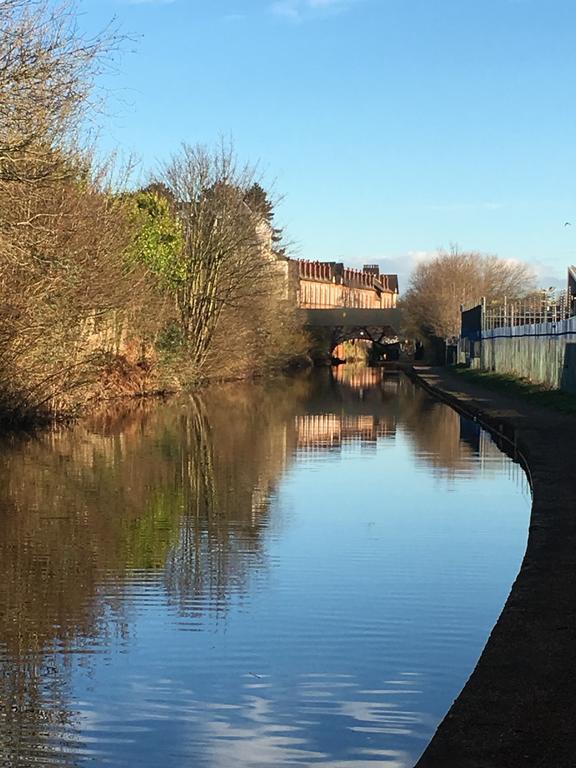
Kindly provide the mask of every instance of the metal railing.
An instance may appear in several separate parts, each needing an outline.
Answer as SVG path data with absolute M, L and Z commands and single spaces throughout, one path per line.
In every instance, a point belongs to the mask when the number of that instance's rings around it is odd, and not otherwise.
M 559 292 L 543 291 L 522 299 L 512 300 L 505 300 L 498 304 L 482 302 L 482 330 L 493 330 L 498 328 L 559 322 L 568 319 L 576 314 L 576 305 L 575 298 L 569 290 Z

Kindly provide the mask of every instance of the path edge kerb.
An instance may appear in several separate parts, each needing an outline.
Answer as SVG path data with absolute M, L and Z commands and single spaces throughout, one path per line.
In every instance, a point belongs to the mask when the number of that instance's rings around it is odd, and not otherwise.
M 506 451 L 522 463 L 533 491 L 526 550 L 517 577 L 474 670 L 414 768 L 574 768 L 576 751 L 576 548 L 576 418 L 537 407 L 465 381 L 444 369 L 405 367 L 405 373 L 430 394 L 486 427 Z

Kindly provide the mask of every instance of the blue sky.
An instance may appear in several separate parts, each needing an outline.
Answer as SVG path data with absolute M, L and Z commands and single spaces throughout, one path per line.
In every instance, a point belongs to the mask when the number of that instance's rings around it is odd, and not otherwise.
M 176 150 L 181 141 L 213 143 L 221 135 L 232 136 L 241 158 L 258 162 L 283 198 L 278 217 L 302 257 L 359 264 L 377 262 L 401 275 L 401 290 L 413 263 L 451 244 L 530 262 L 537 267 L 541 285 L 564 281 L 566 265 L 576 261 L 576 4 L 571 0 L 132 0 L 81 0 L 82 26 L 91 32 L 115 15 L 122 31 L 133 38 L 105 83 L 110 101 L 102 132 L 102 147 L 137 153 L 143 176 Z

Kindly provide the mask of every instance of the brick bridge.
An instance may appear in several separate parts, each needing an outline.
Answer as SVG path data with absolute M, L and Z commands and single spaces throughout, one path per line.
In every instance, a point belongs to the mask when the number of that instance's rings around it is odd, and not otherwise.
M 376 351 L 385 343 L 398 338 L 401 324 L 400 310 L 396 307 L 398 295 L 398 275 L 381 274 L 377 265 L 367 265 L 361 270 L 347 268 L 340 262 L 313 262 L 301 260 L 288 260 L 292 296 L 303 314 L 305 324 L 323 354 L 331 354 L 336 347 L 345 341 L 362 339 L 371 342 Z

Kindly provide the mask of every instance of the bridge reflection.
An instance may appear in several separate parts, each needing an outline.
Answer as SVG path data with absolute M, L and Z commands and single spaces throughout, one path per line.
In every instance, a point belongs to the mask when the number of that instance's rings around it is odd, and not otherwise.
M 364 365 L 340 365 L 332 369 L 332 376 L 335 381 L 342 385 L 355 389 L 362 390 L 381 386 L 393 392 L 397 393 L 399 381 L 397 375 L 392 375 L 388 377 L 383 376 L 381 368 L 368 367 Z
M 465 474 L 502 472 L 504 466 L 514 476 L 525 493 L 529 495 L 524 473 L 518 464 L 511 463 L 480 425 L 464 417 L 444 404 L 431 398 L 401 374 L 380 368 L 372 368 L 361 365 L 345 365 L 333 368 L 325 377 L 315 376 L 307 402 L 306 413 L 294 416 L 295 432 L 294 444 L 296 455 L 311 455 L 323 452 L 337 452 L 355 444 L 368 451 L 376 449 L 377 441 L 400 439 L 411 444 L 417 458 L 430 468 L 439 479 L 450 480 Z M 481 462 L 471 461 L 477 456 Z
M 308 452 L 340 449 L 345 443 L 374 444 L 380 438 L 394 437 L 396 433 L 396 424 L 394 418 L 383 419 L 372 416 L 349 416 L 333 413 L 298 416 L 296 420 L 297 441 L 296 446 L 298 452 Z
M 387 407 L 387 395 L 396 396 L 399 386 L 399 378 L 395 375 L 384 377 L 381 369 L 367 367 L 363 365 L 346 365 L 332 369 L 330 380 L 334 387 L 324 386 L 323 391 L 324 409 L 319 413 L 313 412 L 297 416 L 295 421 L 296 431 L 296 448 L 298 452 L 309 452 L 329 450 L 339 450 L 343 445 L 356 443 L 366 446 L 375 444 L 379 438 L 390 438 L 395 436 L 397 421 L 394 411 Z M 324 408 L 328 399 L 331 408 Z M 380 403 L 385 407 L 377 407 Z

